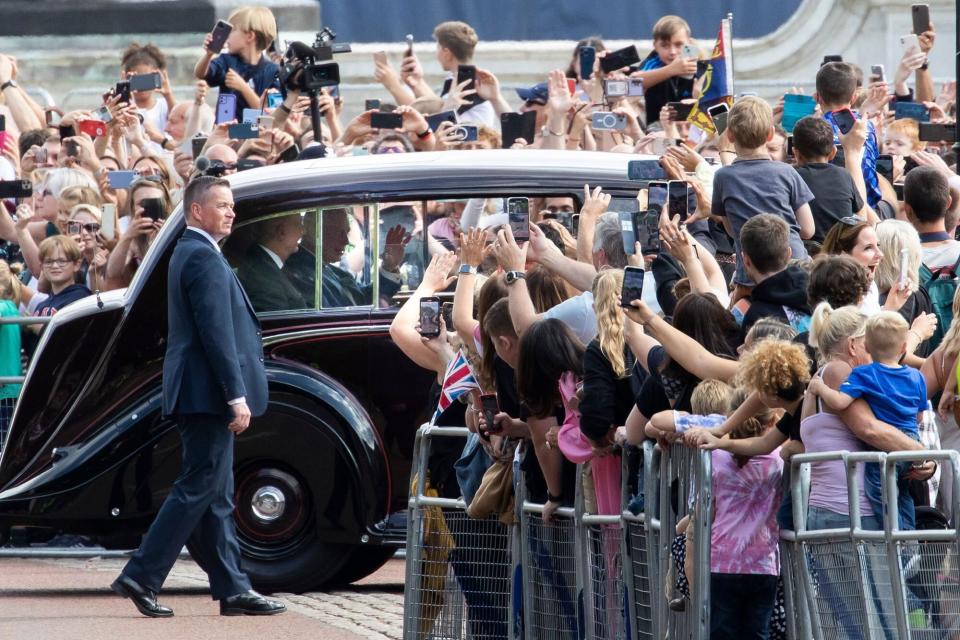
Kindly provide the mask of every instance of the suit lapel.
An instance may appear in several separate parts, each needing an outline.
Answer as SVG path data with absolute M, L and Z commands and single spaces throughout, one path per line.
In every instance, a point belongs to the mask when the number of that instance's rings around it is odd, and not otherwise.
M 252 317 L 256 318 L 256 312 L 240 281 L 236 273 L 222 253 L 219 253 L 221 260 L 231 275 L 236 286 L 239 290 Z

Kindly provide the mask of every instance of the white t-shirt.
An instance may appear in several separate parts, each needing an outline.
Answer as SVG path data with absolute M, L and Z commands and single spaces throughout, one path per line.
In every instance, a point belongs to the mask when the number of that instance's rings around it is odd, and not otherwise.
M 858 309 L 866 316 L 869 317 L 877 314 L 882 310 L 879 299 L 879 291 L 875 281 L 871 280 L 868 290 L 864 296 Z
M 138 108 L 138 112 L 144 117 L 144 125 L 148 124 L 158 131 L 163 132 L 167 123 L 169 109 L 166 100 L 161 97 L 156 97 L 153 108 L 147 109 Z M 160 145 L 147 139 L 147 145 L 155 155 L 162 156 L 167 153 Z M 144 136 L 146 140 L 146 132 Z
M 946 243 L 922 247 L 922 262 L 930 269 L 937 269 L 947 267 L 953 267 L 960 258 L 960 241 L 955 240 L 951 240 Z
M 543 319 L 558 319 L 569 327 L 585 346 L 597 336 L 597 323 L 593 305 L 594 299 L 591 291 L 585 291 L 579 295 L 568 299 L 546 311 L 543 315 Z

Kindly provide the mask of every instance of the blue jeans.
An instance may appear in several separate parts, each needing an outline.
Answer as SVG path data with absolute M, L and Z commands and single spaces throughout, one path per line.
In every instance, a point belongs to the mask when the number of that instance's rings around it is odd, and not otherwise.
M 816 530 L 846 528 L 850 526 L 850 519 L 849 515 L 835 512 L 828 509 L 813 506 L 809 506 L 808 515 L 807 529 L 811 531 Z M 861 528 L 867 530 L 882 530 L 883 526 L 880 518 L 874 515 L 867 515 L 861 514 Z
M 777 575 L 749 574 L 733 574 L 711 573 L 710 580 L 710 595 L 711 609 L 710 614 L 711 640 L 768 640 L 770 619 L 775 602 Z
M 916 524 L 914 502 L 909 490 L 909 481 L 903 479 L 903 475 L 910 471 L 911 463 L 903 462 L 897 464 L 897 476 L 898 500 L 897 507 L 899 518 L 899 530 L 915 530 Z M 882 516 L 886 513 L 882 490 L 882 475 L 880 465 L 876 463 L 864 463 L 864 491 L 874 510 L 874 514 L 882 521 Z

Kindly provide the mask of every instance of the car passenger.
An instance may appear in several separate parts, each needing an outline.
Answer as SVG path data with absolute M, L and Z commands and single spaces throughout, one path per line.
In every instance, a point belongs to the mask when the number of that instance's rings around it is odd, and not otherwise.
M 305 230 L 302 214 L 293 214 L 263 221 L 256 225 L 255 241 L 247 250 L 237 270 L 237 274 L 254 308 L 258 312 L 303 309 L 308 307 L 304 297 L 290 279 L 282 270 L 289 258 L 299 250 L 299 245 Z

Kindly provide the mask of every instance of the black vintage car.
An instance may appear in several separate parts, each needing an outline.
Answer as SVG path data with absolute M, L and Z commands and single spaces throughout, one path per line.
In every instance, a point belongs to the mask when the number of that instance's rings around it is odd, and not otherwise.
M 405 291 L 415 288 L 426 260 L 428 214 L 467 198 L 572 196 L 578 209 L 584 183 L 599 184 L 614 195 L 613 209 L 634 210 L 637 184 L 626 181 L 626 162 L 635 156 L 606 153 L 497 150 L 414 154 L 315 160 L 248 171 L 231 177 L 238 219 L 222 250 L 238 271 L 262 275 L 247 259 L 272 221 L 292 217 L 304 236 L 276 284 L 278 290 L 249 291 L 264 282 L 253 277 L 246 287 L 260 307 L 270 393 L 268 412 L 237 439 L 235 513 L 244 565 L 258 589 L 300 591 L 357 580 L 379 568 L 404 541 L 403 519 L 391 518 L 406 509 L 414 432 L 427 415 L 431 375 L 415 366 L 392 343 L 387 330 Z M 185 221 L 179 208 L 163 227 L 128 289 L 89 297 L 63 310 L 46 329 L 29 367 L 0 462 L 0 539 L 13 527 L 35 527 L 95 536 L 106 545 L 130 549 L 150 524 L 179 470 L 180 446 L 174 423 L 161 415 L 161 372 L 165 345 L 167 264 Z M 377 273 L 386 230 L 401 223 L 416 237 L 406 248 L 400 284 Z M 292 285 L 298 294 L 271 311 L 280 289 L 290 293 Z M 343 273 L 356 283 L 344 291 Z

